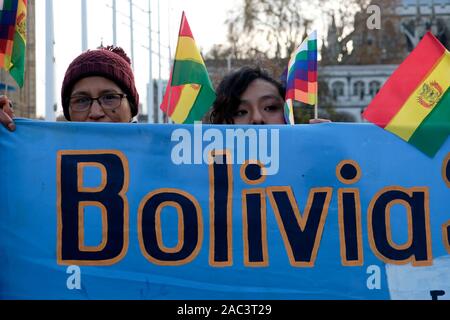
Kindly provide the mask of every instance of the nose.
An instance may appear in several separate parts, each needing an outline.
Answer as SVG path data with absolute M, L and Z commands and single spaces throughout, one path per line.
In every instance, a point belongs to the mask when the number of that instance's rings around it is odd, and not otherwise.
M 93 101 L 93 103 L 90 109 L 89 114 L 88 116 L 91 121 L 98 121 L 104 117 L 105 117 L 105 113 L 102 107 L 100 106 L 98 101 L 96 100 L 97 101 Z
M 264 117 L 260 111 L 256 108 L 256 110 L 253 110 L 252 114 L 251 115 L 250 123 L 254 125 L 265 124 L 265 122 Z

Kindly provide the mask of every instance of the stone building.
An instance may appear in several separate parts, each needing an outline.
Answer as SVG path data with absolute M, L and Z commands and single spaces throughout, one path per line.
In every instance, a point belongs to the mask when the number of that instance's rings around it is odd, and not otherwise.
M 354 31 L 343 37 L 333 18 L 328 31 L 327 41 L 322 50 L 322 59 L 319 71 L 320 78 L 328 85 L 329 98 L 336 109 L 352 114 L 357 121 L 362 121 L 361 113 L 387 79 L 414 48 L 427 31 L 431 31 L 446 47 L 450 49 L 450 0 L 375 0 L 370 3 L 376 5 L 381 9 L 381 28 L 372 30 L 367 27 L 367 20 L 371 14 L 364 12 L 358 13 L 355 17 Z

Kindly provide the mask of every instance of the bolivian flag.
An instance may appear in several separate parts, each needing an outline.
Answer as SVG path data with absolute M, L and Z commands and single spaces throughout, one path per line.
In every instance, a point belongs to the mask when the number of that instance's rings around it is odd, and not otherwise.
M 387 81 L 363 114 L 365 119 L 395 134 L 431 157 L 436 154 L 450 133 L 450 54 L 445 48 L 429 31 L 413 51 Z
M 163 101 L 160 107 L 175 123 L 191 124 L 202 119 L 213 103 L 216 97 L 215 93 L 202 57 L 197 47 L 185 15 L 183 11 L 180 29 L 174 64 L 171 76 L 168 83 Z

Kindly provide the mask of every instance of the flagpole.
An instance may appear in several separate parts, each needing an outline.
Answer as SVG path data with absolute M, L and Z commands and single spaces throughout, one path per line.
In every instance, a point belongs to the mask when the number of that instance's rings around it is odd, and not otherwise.
M 168 85 L 166 87 L 166 91 L 168 87 L 169 92 L 167 106 L 168 110 L 167 111 L 167 117 L 168 119 L 168 115 L 171 104 L 172 88 L 171 84 L 173 68 L 172 70 L 171 50 L 170 37 L 170 22 L 169 25 L 169 68 L 170 66 L 169 75 L 170 73 Z M 179 30 L 178 37 L 181 33 L 181 31 L 183 27 L 183 22 L 185 15 L 183 10 Z M 175 55 L 176 57 L 178 48 L 178 43 L 177 45 Z M 169 12 L 169 17 L 170 15 L 170 10 Z
M 161 73 L 162 69 L 161 62 L 161 34 L 160 29 L 161 25 L 160 8 L 160 0 L 157 1 L 158 22 L 158 56 L 159 66 L 158 87 L 158 108 L 161 105 L 162 101 L 162 82 Z M 158 109 L 158 112 L 158 123 L 163 123 L 163 121 L 162 110 L 160 113 Z
M 135 70 L 134 65 L 135 62 L 134 57 L 134 31 L 133 10 L 133 1 L 131 0 L 129 0 L 130 8 L 129 7 L 130 13 L 130 33 L 131 49 L 131 53 L 132 67 L 133 71 Z
M 0 84 L 3 84 L 5 86 L 4 91 L 4 95 L 7 96 L 7 87 L 6 80 L 4 78 L 4 70 L 0 70 Z
M 84 52 L 88 49 L 88 45 L 87 38 L 88 38 L 87 31 L 87 0 L 82 0 L 81 9 L 81 17 L 82 37 L 82 51 Z
M 316 83 L 316 90 L 315 95 L 316 99 L 315 104 L 315 120 L 319 119 L 318 118 L 318 108 L 319 98 L 318 91 L 319 87 L 318 76 L 318 59 L 317 54 L 315 59 L 316 71 L 316 76 L 317 74 Z M 317 53 L 317 31 L 313 31 L 313 34 L 315 34 L 316 50 L 316 55 Z
M 147 103 L 148 123 L 152 123 L 155 122 L 154 119 L 154 94 L 153 79 L 152 58 L 153 54 L 152 47 L 152 31 L 151 8 L 151 0 L 149 0 L 148 3 L 148 7 L 149 21 L 148 19 L 149 27 L 149 49 L 148 47 L 149 53 L 149 79 L 147 97 Z
M 172 57 L 171 42 L 170 35 L 171 37 L 170 19 L 171 11 L 170 13 L 171 7 L 171 5 L 170 0 L 168 0 L 168 39 L 169 65 L 169 75 L 172 71 Z M 170 85 L 169 87 L 169 95 L 168 104 L 170 108 L 172 91 L 172 87 Z M 169 123 L 169 119 L 168 114 L 164 114 L 163 119 L 164 117 L 165 122 Z
M 55 112 L 54 108 L 55 104 L 54 81 L 54 33 L 53 10 L 53 0 L 46 0 L 46 29 L 45 33 L 46 37 L 46 82 L 45 80 L 46 88 L 46 112 L 45 117 L 46 121 L 55 121 Z
M 116 0 L 114 0 L 112 1 L 113 19 L 113 45 L 116 46 L 117 44 L 117 19 Z

